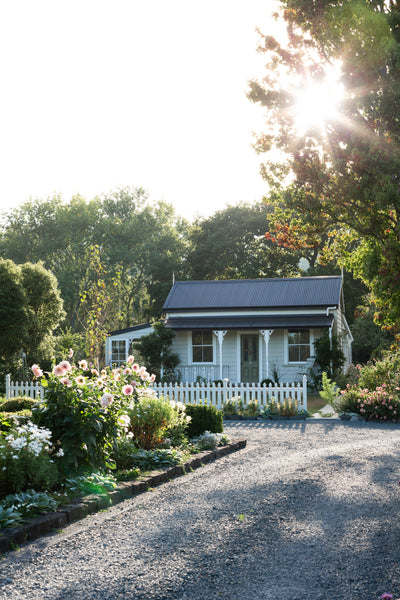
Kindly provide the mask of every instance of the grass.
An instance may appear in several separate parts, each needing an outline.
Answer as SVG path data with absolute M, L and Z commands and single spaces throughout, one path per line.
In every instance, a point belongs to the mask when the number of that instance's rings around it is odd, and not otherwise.
M 326 405 L 326 401 L 325 401 L 320 397 L 319 393 L 315 392 L 316 393 L 308 393 L 307 396 L 307 409 L 312 415 L 320 410 Z

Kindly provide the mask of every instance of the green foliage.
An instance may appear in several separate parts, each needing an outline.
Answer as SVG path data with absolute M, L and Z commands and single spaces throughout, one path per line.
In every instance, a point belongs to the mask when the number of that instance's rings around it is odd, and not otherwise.
M 191 419 L 188 424 L 187 431 L 189 438 L 197 437 L 206 431 L 210 431 L 212 433 L 223 433 L 223 416 L 222 411 L 219 411 L 215 406 L 201 405 L 192 405 L 188 404 L 186 407 L 186 413 Z
M 27 373 L 21 360 L 27 357 L 30 362 L 36 361 L 49 346 L 50 337 L 53 331 L 59 324 L 64 315 L 62 304 L 55 277 L 40 264 L 25 263 L 17 266 L 9 260 L 0 260 L 0 360 L 10 373 L 25 379 Z
M 115 318 L 115 307 L 117 300 L 117 290 L 120 280 L 120 273 L 117 269 L 115 276 L 111 278 L 110 283 L 106 281 L 107 272 L 101 259 L 100 248 L 96 245 L 90 246 L 90 255 L 88 261 L 88 276 L 89 282 L 81 295 L 81 303 L 79 308 L 81 315 L 81 319 L 85 335 L 85 350 L 90 361 L 99 369 L 100 365 L 104 366 L 104 344 L 112 323 L 112 319 Z
M 248 402 L 244 408 L 243 413 L 244 416 L 255 417 L 259 414 L 260 410 L 259 412 L 258 402 L 255 400 Z
M 354 339 L 352 345 L 353 360 L 358 363 L 366 363 L 373 358 L 380 358 L 382 354 L 385 350 L 389 350 L 394 341 L 394 337 L 387 331 L 381 329 L 373 320 L 373 311 L 371 307 L 365 308 L 359 307 L 356 314 L 356 318 L 351 327 L 351 331 Z
M 32 411 L 29 409 L 24 409 L 19 411 L 7 412 L 0 411 L 0 432 L 5 432 L 15 426 L 27 424 L 32 418 Z
M 43 262 L 37 264 L 25 263 L 20 266 L 21 276 L 21 281 L 25 294 L 26 303 L 25 307 L 27 322 L 25 327 L 23 348 L 27 356 L 28 363 L 31 364 L 41 359 L 49 349 L 49 341 L 48 336 L 58 327 L 65 315 L 62 301 L 55 276 L 43 266 Z M 52 355 L 48 352 L 47 356 Z
M 146 471 L 158 469 L 167 466 L 174 466 L 183 462 L 184 456 L 181 451 L 174 449 L 163 449 L 159 448 L 146 450 L 142 448 L 136 448 L 132 440 L 126 439 L 122 439 L 118 443 L 115 453 L 115 458 L 118 470 L 126 470 L 136 468 L 142 471 Z
M 168 431 L 175 428 L 186 424 L 187 419 L 184 405 L 179 403 L 171 402 L 163 397 L 157 398 L 149 393 L 145 395 L 140 395 L 138 402 L 130 406 L 127 410 L 130 420 L 129 432 L 133 435 L 133 439 L 138 446 L 146 450 L 152 449 L 163 443 Z
M 213 450 L 219 446 L 227 444 L 230 440 L 226 435 L 219 433 L 213 433 L 209 431 L 206 431 L 200 435 L 197 439 L 196 444 L 200 450 L 209 450 L 207 449 Z
M 118 369 L 105 368 L 100 374 L 83 359 L 77 367 L 64 360 L 55 366 L 48 379 L 42 378 L 45 398 L 33 411 L 33 417 L 37 423 L 50 429 L 63 454 L 58 460 L 60 467 L 68 472 L 83 470 L 95 470 L 99 468 L 111 468 L 115 467 L 110 458 L 115 441 L 125 426 L 123 419 L 126 414 L 127 405 L 134 400 L 137 389 L 147 385 L 149 376 L 144 367 L 139 370 L 139 366 L 133 364 L 133 357 L 128 357 L 128 364 Z
M 361 2 L 357 0 L 314 3 L 307 0 L 280 0 L 288 30 L 287 41 L 282 44 L 267 33 L 261 36 L 259 50 L 264 54 L 267 74 L 262 81 L 252 81 L 248 97 L 263 106 L 266 114 L 265 133 L 259 136 L 255 146 L 260 154 L 279 147 L 279 159 L 274 161 L 269 153 L 261 171 L 270 188 L 269 203 L 276 206 L 270 220 L 273 240 L 280 246 L 304 249 L 325 262 L 336 258 L 368 287 L 378 323 L 397 331 L 400 320 L 400 258 L 399 183 L 400 163 L 400 124 L 393 116 L 400 101 L 400 38 L 399 34 L 400 16 L 396 2 Z M 346 93 L 338 115 L 327 115 L 323 124 L 308 124 L 302 129 L 296 125 L 297 102 L 301 89 L 322 84 L 334 65 L 341 65 L 337 85 L 343 84 Z
M 197 218 L 190 232 L 190 238 L 191 248 L 188 260 L 190 266 L 192 279 L 220 279 L 255 278 L 287 276 L 294 276 L 299 274 L 298 264 L 301 257 L 299 253 L 282 247 L 278 247 L 265 238 L 265 232 L 268 226 L 269 209 L 263 203 L 249 204 L 242 203 L 235 206 L 229 206 L 206 218 Z
M 25 293 L 21 279 L 21 271 L 19 267 L 11 261 L 0 259 L 0 360 L 9 359 L 22 348 L 27 324 L 26 299 Z
M 232 398 L 225 401 L 222 411 L 224 416 L 231 415 L 238 415 L 238 407 L 236 398 Z
M 345 389 L 341 392 L 342 396 L 339 405 L 342 412 L 355 412 L 369 419 L 388 420 L 400 420 L 400 351 L 386 353 L 381 360 L 372 362 L 358 369 L 359 373 L 358 381 L 352 385 L 348 383 Z
M 173 330 L 166 327 L 164 321 L 159 321 L 152 324 L 154 332 L 142 337 L 136 346 L 144 362 L 148 367 L 151 372 L 155 374 L 159 381 L 161 378 L 161 367 L 163 366 L 165 372 L 173 372 L 176 367 L 179 363 L 179 358 L 177 354 L 171 352 L 171 346 L 176 334 Z M 164 376 L 162 381 L 169 381 L 172 377 Z M 173 380 L 175 375 L 172 375 Z
M 3 508 L 0 502 L 0 529 L 4 528 L 15 527 L 21 524 L 23 518 L 21 513 L 14 506 L 7 508 Z
M 20 396 L 0 402 L 0 411 L 3 412 L 11 412 L 9 413 L 21 411 L 25 409 L 32 410 L 33 406 L 37 403 L 37 401 L 28 397 L 24 396 Z
M 290 398 L 285 398 L 283 402 L 279 404 L 279 414 L 282 416 L 286 416 L 288 417 L 293 416 L 297 416 L 298 414 L 298 404 L 296 400 L 289 397 Z
M 326 372 L 328 376 L 332 378 L 339 372 L 340 372 L 345 362 L 345 358 L 340 346 L 338 338 L 334 333 L 330 339 L 329 334 L 326 330 L 314 343 L 315 353 L 315 360 L 318 364 L 322 372 Z
M 37 492 L 33 489 L 25 492 L 20 492 L 16 494 L 7 495 L 0 503 L 1 508 L 6 509 L 11 509 L 18 512 L 24 520 L 39 514 L 43 514 L 56 511 L 60 503 L 54 496 L 44 492 Z
M 279 416 L 280 414 L 279 406 L 275 400 L 271 400 L 271 402 L 266 405 L 262 411 L 261 414 L 264 418 L 268 418 L 275 417 Z
M 0 498 L 10 493 L 17 493 L 32 488 L 40 491 L 51 489 L 57 484 L 59 476 L 56 466 L 49 453 L 51 432 L 35 427 L 32 423 L 9 430 L 4 437 L 0 437 Z
M 112 474 L 107 474 L 100 472 L 94 472 L 74 477 L 68 477 L 63 480 L 62 487 L 64 493 L 70 497 L 74 497 L 95 494 L 103 495 L 110 491 L 114 490 L 117 486 L 116 479 Z
M 326 372 L 322 372 L 322 389 L 319 393 L 322 399 L 326 401 L 335 411 L 336 409 L 336 403 L 339 393 L 339 389 L 335 382 L 329 379 Z

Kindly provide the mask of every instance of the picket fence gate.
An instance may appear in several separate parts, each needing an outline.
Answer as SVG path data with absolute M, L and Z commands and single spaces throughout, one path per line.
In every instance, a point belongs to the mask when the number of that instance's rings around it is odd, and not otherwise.
M 272 401 L 282 404 L 286 398 L 291 398 L 297 402 L 299 410 L 307 410 L 307 379 L 304 374 L 302 382 L 288 384 L 262 385 L 258 383 L 234 383 L 224 380 L 222 384 L 206 383 L 154 383 L 151 387 L 159 397 L 162 396 L 184 404 L 209 404 L 221 409 L 226 401 L 240 397 L 245 407 L 249 402 L 257 401 L 260 410 Z M 8 399 L 19 396 L 26 396 L 36 399 L 43 398 L 43 387 L 37 382 L 12 382 L 10 375 L 6 375 L 6 398 Z

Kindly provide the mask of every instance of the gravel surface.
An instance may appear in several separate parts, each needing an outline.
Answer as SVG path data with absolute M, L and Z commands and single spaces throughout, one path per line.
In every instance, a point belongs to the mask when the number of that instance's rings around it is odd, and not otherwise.
M 63 531 L 31 543 L 0 559 L 0 600 L 26 600 L 152 600 L 215 600 L 378 600 L 384 591 L 400 597 L 400 523 L 399 518 L 400 426 L 390 424 L 347 423 L 326 420 L 311 422 L 234 423 L 225 428 L 229 436 L 248 439 L 246 448 L 148 492 L 69 526 Z

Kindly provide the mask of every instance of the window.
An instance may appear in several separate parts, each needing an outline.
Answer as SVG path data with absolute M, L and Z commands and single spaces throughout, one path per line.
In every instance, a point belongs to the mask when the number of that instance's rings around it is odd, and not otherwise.
M 111 360 L 112 364 L 120 365 L 125 362 L 126 358 L 126 345 L 125 340 L 112 340 L 111 345 L 111 355 L 112 353 Z
M 309 357 L 310 359 L 310 330 L 297 328 L 298 329 L 288 329 L 288 358 L 289 362 L 306 362 Z
M 193 363 L 199 363 L 204 362 L 213 363 L 213 335 L 211 331 L 192 331 L 192 357 Z

